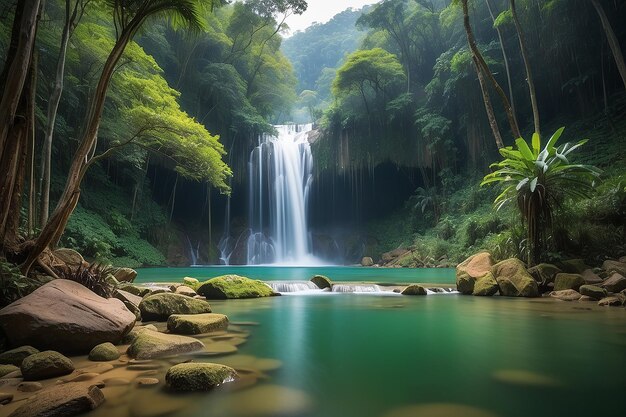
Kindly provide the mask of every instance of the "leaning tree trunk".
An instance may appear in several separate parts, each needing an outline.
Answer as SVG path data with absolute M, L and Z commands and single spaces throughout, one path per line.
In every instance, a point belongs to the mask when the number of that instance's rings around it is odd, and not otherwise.
M 616 64 L 625 88 L 626 88 L 626 66 L 623 55 L 620 48 L 619 42 L 615 34 L 604 10 L 598 0 L 590 0 L 599 16 L 604 30 Z
M 521 137 L 520 131 L 512 111 L 510 103 L 504 92 L 490 70 L 478 48 L 476 42 L 471 26 L 469 18 L 468 4 L 468 0 L 461 0 L 464 18 L 464 25 L 468 42 L 473 58 L 483 73 L 489 80 L 499 96 L 500 96 L 514 139 Z
M 495 115 L 489 94 L 487 85 L 486 85 L 483 74 L 476 59 L 473 59 L 479 82 L 485 108 L 488 118 L 489 123 L 497 145 L 498 149 L 502 148 L 504 145 Z
M 28 107 L 29 79 L 32 68 L 32 58 L 40 6 L 40 0 L 19 0 L 17 5 L 12 30 L 11 40 L 2 74 L 0 76 L 0 86 L 2 90 L 0 101 L 0 170 L 1 174 L 0 179 L 0 241 L 1 251 L 13 250 L 18 241 L 19 214 L 21 207 L 21 195 L 24 179 L 24 175 L 27 151 L 27 142 L 26 137 L 29 127 Z
M 528 53 L 525 39 L 521 25 L 518 18 L 515 4 L 515 0 L 510 0 L 511 11 L 519 42 L 526 73 L 526 78 L 529 89 L 534 125 L 535 133 L 540 134 L 540 123 L 537 99 L 532 72 L 530 65 Z

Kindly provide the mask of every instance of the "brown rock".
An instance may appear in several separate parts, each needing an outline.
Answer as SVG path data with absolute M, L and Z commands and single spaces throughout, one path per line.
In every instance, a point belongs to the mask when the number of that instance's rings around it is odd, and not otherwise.
M 581 275 L 586 284 L 591 285 L 602 283 L 603 280 L 592 270 L 594 269 L 587 269 L 581 273 Z
M 114 273 L 114 277 L 120 282 L 133 282 L 137 275 L 136 271 L 130 268 L 120 268 Z
M 363 257 L 361 261 L 361 265 L 365 267 L 370 267 L 374 265 L 374 262 L 372 258 L 370 257 Z
M 21 392 L 35 392 L 40 390 L 44 387 L 43 386 L 40 382 L 26 381 L 21 383 L 17 386 L 17 390 Z
M 549 294 L 549 296 L 564 301 L 576 301 L 580 299 L 582 295 L 575 290 L 571 289 L 567 289 L 565 290 L 554 291 Z
M 103 393 L 98 387 L 89 385 L 82 383 L 69 383 L 55 386 L 42 391 L 32 397 L 15 411 L 8 416 L 11 417 L 69 417 L 81 414 L 94 409 L 103 403 L 105 399 Z
M 611 260 L 608 260 L 604 261 L 602 266 L 609 274 L 616 273 L 620 274 L 622 276 L 626 276 L 626 263 L 623 263 L 619 261 Z
M 53 255 L 64 263 L 71 268 L 76 268 L 84 264 L 85 261 L 81 254 L 76 251 L 72 249 L 66 248 L 56 249 L 53 253 Z
M 538 284 L 535 280 L 527 271 L 524 263 L 517 258 L 511 258 L 498 263 L 490 269 L 498 284 L 500 295 L 512 297 L 535 297 L 539 296 Z
M 556 275 L 554 289 L 556 291 L 571 289 L 578 291 L 580 287 L 585 284 L 585 282 L 582 276 L 578 274 L 564 273 L 560 273 Z
M 128 310 L 120 300 L 102 298 L 80 284 L 69 280 L 56 279 L 23 298 L 0 310 L 0 326 L 13 346 L 31 345 L 41 349 L 49 349 L 66 352 L 86 353 L 98 344 L 106 342 L 118 343 L 127 332 L 135 325 L 135 315 Z
M 626 278 L 618 273 L 614 273 L 600 285 L 605 288 L 610 292 L 617 293 L 625 289 L 626 289 Z
M 616 306 L 618 307 L 624 305 L 626 302 L 626 297 L 620 294 L 617 294 L 617 295 L 606 297 L 600 300 L 598 303 L 599 306 Z
M 489 272 L 494 264 L 493 258 L 491 256 L 488 252 L 480 252 L 468 258 L 456 267 L 456 283 L 458 291 L 464 294 L 471 294 L 474 289 L 475 281 Z

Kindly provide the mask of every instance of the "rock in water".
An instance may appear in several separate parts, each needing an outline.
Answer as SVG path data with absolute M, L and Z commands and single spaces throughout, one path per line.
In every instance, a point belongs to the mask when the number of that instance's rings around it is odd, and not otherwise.
M 234 299 L 255 298 L 271 296 L 275 295 L 272 289 L 266 284 L 261 281 L 253 280 L 248 278 L 235 275 L 225 275 L 208 280 L 202 283 L 197 290 L 198 294 L 204 296 L 208 299 Z
M 492 296 L 499 291 L 499 286 L 492 273 L 488 272 L 483 276 L 479 278 L 475 281 L 474 288 L 472 294 L 476 296 Z
M 238 377 L 237 373 L 234 369 L 224 365 L 209 363 L 184 363 L 173 366 L 169 369 L 165 377 L 167 385 L 172 391 L 183 392 L 208 391 L 222 384 L 234 381 Z
M 96 408 L 103 403 L 105 399 L 101 390 L 95 386 L 90 386 L 84 383 L 69 383 L 58 385 L 34 395 L 25 403 L 8 416 L 11 417 L 69 417 L 81 414 L 87 412 Z
M 66 375 L 73 372 L 75 368 L 73 363 L 70 359 L 59 353 L 54 351 L 46 351 L 34 354 L 24 359 L 21 366 L 21 370 L 24 380 L 36 381 Z
M 370 257 L 363 257 L 361 261 L 361 265 L 365 267 L 369 267 L 374 265 L 373 259 Z
M 167 327 L 170 332 L 175 334 L 192 335 L 206 333 L 226 329 L 228 326 L 228 317 L 224 315 L 208 313 L 209 314 L 179 315 L 171 315 L 167 322 Z
M 581 286 L 585 284 L 585 282 L 582 276 L 578 274 L 560 273 L 556 275 L 554 289 L 556 291 L 571 289 L 578 291 Z
M 537 281 L 537 283 L 543 286 L 547 286 L 547 284 L 554 282 L 555 277 L 558 273 L 562 272 L 557 266 L 550 264 L 546 263 L 542 263 L 528 269 L 528 273 Z
M 143 299 L 139 306 L 143 320 L 148 321 L 152 320 L 159 321 L 166 321 L 171 314 L 194 314 L 211 313 L 211 306 L 206 301 L 191 298 L 183 295 L 170 293 L 160 293 L 151 295 Z
M 492 267 L 491 271 L 498 283 L 500 294 L 504 296 L 515 297 L 537 297 L 539 294 L 537 283 L 533 277 L 528 273 L 523 262 L 515 258 L 511 258 L 500 262 Z
M 136 277 L 138 273 L 134 270 L 130 268 L 120 268 L 114 273 L 114 277 L 120 282 L 128 282 L 132 283 Z
M 87 353 L 96 345 L 106 342 L 118 343 L 122 338 L 134 325 L 136 317 L 124 305 L 120 300 L 102 298 L 80 284 L 69 280 L 56 279 L 23 298 L 0 310 L 0 325 L 12 346 L 31 345 L 41 349 L 49 349 L 64 352 Z
M 400 293 L 403 295 L 409 295 L 413 296 L 422 295 L 427 295 L 427 292 L 425 288 L 421 286 L 416 284 L 413 284 L 408 286 Z
M 456 283 L 458 291 L 464 294 L 472 294 L 476 280 L 491 271 L 491 269 L 494 264 L 491 254 L 487 252 L 480 252 L 468 258 L 456 267 Z
M 142 330 L 137 336 L 129 347 L 127 353 L 130 357 L 138 359 L 150 359 L 169 356 L 198 351 L 204 349 L 204 344 L 200 341 L 190 337 L 166 334 L 150 330 Z
M 109 342 L 107 342 L 96 346 L 90 351 L 89 356 L 89 360 L 94 361 L 109 361 L 118 359 L 120 357 L 120 353 L 115 345 Z
M 597 286 L 591 285 L 583 285 L 579 288 L 580 294 L 590 297 L 594 299 L 599 300 L 607 296 L 608 294 L 607 290 L 603 288 Z
M 581 296 L 582 295 L 575 290 L 571 289 L 565 289 L 567 290 L 552 291 L 549 295 L 554 298 L 564 301 L 576 301 L 580 299 Z
M 197 295 L 196 291 L 192 288 L 188 286 L 184 285 L 181 285 L 176 288 L 175 293 L 178 294 L 190 297 L 194 297 Z
M 9 364 L 14 365 L 19 367 L 24 359 L 32 354 L 39 353 L 39 350 L 31 346 L 23 346 L 4 352 L 0 356 L 0 364 Z
M 315 275 L 310 281 L 315 284 L 318 288 L 323 289 L 328 288 L 332 288 L 332 282 L 328 277 L 321 275 Z

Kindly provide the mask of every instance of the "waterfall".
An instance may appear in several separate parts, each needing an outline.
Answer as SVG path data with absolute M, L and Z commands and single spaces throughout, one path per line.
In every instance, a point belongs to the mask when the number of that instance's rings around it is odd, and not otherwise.
M 247 264 L 254 265 L 271 263 L 300 264 L 313 262 L 307 222 L 307 214 L 309 194 L 312 181 L 313 158 L 307 136 L 312 127 L 311 123 L 306 125 L 276 125 L 277 136 L 265 135 L 259 139 L 259 144 L 251 152 L 248 166 L 249 174 L 249 216 L 250 232 L 247 243 Z
M 269 281 L 265 283 L 271 287 L 273 291 L 281 293 L 289 293 L 307 291 L 323 291 L 316 285 L 312 282 L 308 281 Z
M 335 284 L 332 288 L 332 292 L 349 293 L 378 293 L 382 291 L 378 285 L 372 284 Z
M 198 241 L 196 248 L 194 248 L 190 239 L 189 236 L 186 236 L 187 240 L 188 243 L 191 266 L 197 266 L 198 264 L 200 241 Z

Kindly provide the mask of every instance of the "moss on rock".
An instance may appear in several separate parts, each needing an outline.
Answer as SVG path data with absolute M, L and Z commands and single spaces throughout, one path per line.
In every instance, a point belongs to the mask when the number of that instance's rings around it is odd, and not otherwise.
M 226 329 L 228 326 L 228 317 L 220 314 L 207 313 L 209 314 L 181 315 L 171 315 L 167 322 L 167 327 L 170 332 L 175 334 L 192 335 L 206 333 Z
M 208 280 L 202 283 L 197 290 L 198 294 L 210 299 L 240 299 L 265 297 L 275 295 L 272 289 L 266 284 L 261 281 L 251 279 L 236 275 L 225 275 Z
M 0 364 L 9 364 L 14 365 L 19 367 L 22 363 L 25 358 L 39 352 L 39 350 L 31 346 L 26 345 L 13 349 L 9 350 L 0 354 Z
M 224 365 L 209 363 L 183 363 L 171 367 L 168 371 L 165 378 L 168 388 L 173 391 L 180 392 L 187 392 L 208 391 L 226 383 L 234 381 L 238 376 L 234 369 Z
M 579 289 L 580 294 L 590 297 L 594 299 L 599 300 L 609 295 L 606 289 L 593 285 L 581 285 Z
M 21 370 L 20 369 L 20 368 L 14 365 L 0 365 L 0 378 L 4 377 L 4 376 L 13 372 Z
M 90 352 L 88 358 L 92 361 L 109 361 L 118 359 L 120 357 L 120 353 L 115 345 L 109 342 L 108 342 L 97 345 Z
M 492 296 L 498 292 L 499 288 L 498 283 L 490 271 L 483 276 L 479 278 L 475 281 L 474 288 L 472 294 L 476 296 Z
M 146 329 L 139 332 L 129 347 L 127 351 L 128 356 L 138 359 L 149 359 L 170 356 L 198 351 L 204 349 L 204 344 L 200 341 L 193 338 L 182 336 L 166 334 Z
M 543 286 L 547 286 L 548 283 L 553 283 L 557 273 L 563 272 L 555 265 L 546 263 L 542 263 L 528 269 L 528 273 L 534 278 L 537 283 Z
M 74 366 L 72 361 L 63 355 L 55 351 L 44 351 L 29 356 L 25 358 L 21 365 L 21 370 L 24 380 L 36 381 L 66 375 L 74 371 Z
M 323 289 L 328 288 L 332 288 L 332 282 L 328 277 L 321 275 L 315 275 L 310 281 L 315 284 L 318 288 Z
M 554 291 L 559 291 L 563 290 L 572 289 L 578 291 L 581 286 L 586 284 L 582 276 L 578 274 L 564 273 L 558 273 L 555 279 Z
M 464 294 L 472 294 L 474 290 L 475 281 L 489 272 L 494 264 L 494 261 L 490 253 L 486 252 L 480 252 L 468 258 L 456 267 L 456 283 L 458 291 Z
M 516 258 L 511 258 L 500 262 L 492 267 L 491 272 L 498 283 L 500 294 L 504 296 L 515 297 L 535 297 L 539 296 L 538 286 L 535 280 L 527 271 L 524 263 Z
M 159 293 L 144 298 L 139 306 L 143 320 L 148 321 L 152 320 L 159 321 L 166 321 L 171 314 L 194 314 L 211 313 L 211 306 L 206 301 L 191 298 L 183 295 L 170 293 Z
M 427 295 L 427 292 L 425 288 L 420 285 L 416 284 L 411 284 L 402 291 L 401 294 L 404 295 L 416 296 Z

